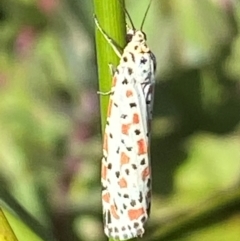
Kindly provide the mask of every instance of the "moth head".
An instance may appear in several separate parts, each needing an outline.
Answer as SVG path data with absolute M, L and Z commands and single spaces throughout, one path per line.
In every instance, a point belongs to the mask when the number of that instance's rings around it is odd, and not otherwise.
M 138 30 L 134 30 L 129 28 L 127 31 L 127 43 L 132 42 L 130 41 L 135 42 L 145 42 L 146 40 L 146 34 L 142 31 Z
M 131 27 L 130 29 L 127 25 L 127 34 L 126 38 L 127 42 L 128 43 L 132 41 L 132 42 L 136 42 L 140 43 L 142 42 L 146 42 L 146 34 L 142 31 L 145 20 L 150 7 L 152 2 L 152 0 L 150 0 L 144 15 L 141 25 L 140 30 L 136 30 L 136 29 L 130 16 L 128 12 L 124 6 L 125 5 L 122 5 L 127 17 L 130 23 Z

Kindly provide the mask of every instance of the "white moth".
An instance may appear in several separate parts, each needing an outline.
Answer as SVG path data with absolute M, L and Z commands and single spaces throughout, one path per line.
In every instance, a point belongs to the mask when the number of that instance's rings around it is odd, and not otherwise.
M 141 29 L 136 31 L 133 25 L 127 32 L 129 41 L 121 54 L 113 43 L 100 26 L 96 18 L 95 19 L 96 26 L 113 48 L 120 58 L 120 62 L 115 72 L 113 77 L 106 124 L 104 137 L 101 180 L 102 184 L 102 199 L 104 219 L 104 231 L 107 236 L 114 239 L 125 240 L 142 236 L 144 232 L 144 225 L 149 217 L 151 200 L 151 172 L 149 140 L 150 136 L 150 127 L 152 116 L 154 86 L 155 82 L 154 75 L 156 64 L 155 57 L 146 44 L 146 35 Z M 143 22 L 150 6 L 149 3 Z

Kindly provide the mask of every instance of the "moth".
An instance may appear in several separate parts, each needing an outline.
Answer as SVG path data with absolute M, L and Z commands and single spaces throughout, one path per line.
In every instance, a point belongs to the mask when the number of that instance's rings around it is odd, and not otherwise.
M 152 115 L 154 90 L 155 80 L 154 76 L 156 68 L 156 60 L 154 55 L 150 50 L 146 42 L 146 35 L 142 30 L 144 21 L 151 4 L 149 4 L 144 17 L 140 30 L 136 30 L 127 11 L 125 11 L 132 25 L 131 29 L 128 29 L 127 34 L 128 43 L 121 53 L 101 27 L 96 17 L 95 22 L 98 29 L 113 48 L 116 53 L 120 58 L 120 62 L 116 69 L 112 79 L 112 84 L 109 103 L 103 143 L 103 153 L 101 173 L 102 193 L 102 201 L 104 221 L 104 231 L 107 236 L 114 239 L 125 240 L 142 236 L 144 232 L 144 226 L 149 217 L 151 202 L 151 174 L 150 151 L 150 134 Z

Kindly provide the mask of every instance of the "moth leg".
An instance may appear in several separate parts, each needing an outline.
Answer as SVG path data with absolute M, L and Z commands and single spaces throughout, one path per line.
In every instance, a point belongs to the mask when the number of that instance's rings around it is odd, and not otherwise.
M 111 75 L 114 76 L 115 73 L 117 68 L 112 64 L 108 64 Z M 113 92 L 111 89 L 110 91 L 104 92 L 98 91 L 97 94 L 103 95 L 106 96 L 104 95 L 109 95 L 113 93 Z
M 111 89 L 110 91 L 105 92 L 97 91 L 97 94 L 105 96 L 110 95 L 113 93 Z
M 105 31 L 103 30 L 98 21 L 96 16 L 94 14 L 94 19 L 96 26 L 101 33 L 104 37 L 106 40 L 110 45 L 118 57 L 121 58 L 123 50 L 113 39 L 109 37 Z
M 113 77 L 115 73 L 117 68 L 112 64 L 108 64 L 110 71 L 110 72 Z

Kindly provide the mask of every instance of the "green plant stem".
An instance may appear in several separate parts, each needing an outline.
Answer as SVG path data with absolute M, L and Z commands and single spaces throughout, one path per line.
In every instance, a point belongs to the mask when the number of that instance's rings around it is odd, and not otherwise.
M 119 46 L 124 47 L 125 45 L 126 31 L 125 14 L 123 8 L 124 4 L 122 0 L 94 0 L 95 13 L 100 24 L 103 29 Z M 117 66 L 119 62 L 119 59 L 114 52 L 111 46 L 107 42 L 104 38 L 102 34 L 96 29 L 96 42 L 97 56 L 98 68 L 99 86 L 100 92 L 106 92 L 110 91 L 111 87 L 111 82 L 112 76 L 109 68 L 109 64 L 114 64 L 112 65 Z M 102 127 L 102 132 L 104 132 L 109 96 L 100 94 L 101 117 Z
M 124 47 L 125 43 L 126 29 L 125 16 L 123 8 L 121 5 L 120 1 L 124 4 L 122 0 L 98 0 L 94 0 L 94 4 L 95 14 L 103 30 L 120 46 Z M 97 60 L 98 66 L 99 88 L 100 92 L 109 92 L 111 89 L 111 82 L 112 78 L 110 69 L 109 68 L 109 64 L 114 64 L 112 65 L 117 66 L 119 62 L 119 59 L 114 52 L 112 48 L 97 28 L 95 28 L 96 34 L 96 40 Z M 104 132 L 106 121 L 107 112 L 109 97 L 108 95 L 100 95 L 100 106 L 101 112 L 102 134 Z M 111 241 L 112 239 L 108 239 Z

